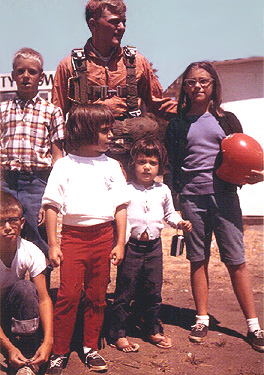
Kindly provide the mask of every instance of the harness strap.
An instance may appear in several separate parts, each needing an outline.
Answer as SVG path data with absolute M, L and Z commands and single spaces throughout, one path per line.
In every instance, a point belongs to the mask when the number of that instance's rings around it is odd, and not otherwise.
M 83 48 L 73 49 L 71 55 L 73 71 L 73 77 L 69 77 L 68 88 L 68 99 L 69 99 L 76 103 L 83 104 L 87 103 L 89 99 L 96 100 L 99 98 L 103 100 L 114 95 L 121 97 L 126 99 L 128 109 L 127 112 L 129 117 L 136 117 L 141 116 L 141 111 L 138 107 L 138 93 L 136 79 L 136 47 L 126 46 L 124 48 L 124 61 L 127 69 L 126 86 L 117 86 L 116 89 L 110 89 L 107 85 L 93 86 L 88 84 L 87 73 L 87 65 L 86 61 L 87 59 Z
M 137 117 L 141 115 L 141 111 L 138 107 L 138 93 L 136 79 L 136 47 L 126 46 L 123 48 L 124 52 L 124 59 L 127 71 L 127 78 L 126 76 L 127 83 L 127 101 L 126 99 L 128 109 L 128 113 L 130 117 Z
M 87 69 L 86 58 L 85 54 L 84 49 L 73 49 L 71 55 L 72 59 L 72 63 L 74 74 L 73 87 L 74 91 L 73 96 L 74 94 L 74 101 L 80 103 L 80 104 L 84 104 L 88 102 L 87 78 Z

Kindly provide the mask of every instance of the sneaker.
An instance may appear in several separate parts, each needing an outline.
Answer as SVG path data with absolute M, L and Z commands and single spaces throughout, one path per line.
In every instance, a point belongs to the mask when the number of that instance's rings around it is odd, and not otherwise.
M 209 329 L 205 324 L 201 323 L 196 323 L 195 325 L 191 326 L 191 331 L 189 335 L 189 339 L 191 342 L 200 343 L 204 342 L 205 339 L 207 335 L 207 333 Z
M 37 373 L 39 369 L 37 366 L 30 365 L 26 366 L 28 365 L 21 367 L 16 373 L 16 375 L 33 375 L 37 374 Z
M 252 345 L 253 349 L 254 349 L 260 352 L 264 352 L 264 330 L 260 330 L 260 329 L 253 332 L 248 332 L 247 337 L 248 340 L 251 345 Z
M 96 371 L 103 371 L 107 370 L 107 366 L 106 362 L 102 356 L 95 350 L 91 349 L 88 353 L 84 355 L 85 359 L 84 362 L 91 370 Z
M 64 367 L 64 363 L 67 358 L 66 356 L 60 355 L 52 354 L 50 358 L 46 374 L 50 374 L 57 375 L 61 374 Z

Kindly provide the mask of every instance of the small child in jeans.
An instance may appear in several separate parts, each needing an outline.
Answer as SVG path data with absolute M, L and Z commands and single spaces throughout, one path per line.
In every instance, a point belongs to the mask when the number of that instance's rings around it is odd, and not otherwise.
M 168 187 L 162 183 L 154 181 L 157 176 L 163 173 L 166 159 L 166 151 L 159 140 L 145 137 L 137 141 L 131 149 L 132 164 L 131 169 L 132 182 L 128 186 L 131 201 L 127 209 L 128 224 L 130 228 L 130 238 L 126 245 L 124 259 L 118 269 L 110 330 L 111 345 L 124 352 L 138 351 L 139 345 L 126 339 L 126 322 L 129 314 L 130 304 L 133 299 L 137 300 L 140 284 L 140 295 L 144 294 L 143 309 L 144 330 L 146 340 L 159 347 L 165 349 L 171 347 L 171 340 L 164 335 L 158 316 L 162 300 L 161 296 L 162 280 L 162 244 L 160 235 L 163 227 L 163 219 L 174 228 L 178 228 L 188 232 L 192 229 L 191 222 L 183 220 L 174 208 L 170 191 Z
M 69 115 L 66 127 L 66 143 L 69 154 L 56 162 L 49 178 L 43 198 L 43 205 L 46 211 L 46 222 L 49 245 L 49 254 L 51 263 L 55 267 L 60 266 L 60 284 L 54 314 L 54 343 L 47 374 L 61 374 L 70 350 L 70 344 L 76 318 L 77 309 L 83 287 L 85 294 L 84 333 L 83 351 L 81 355 L 85 364 L 93 371 L 103 371 L 107 369 L 106 361 L 97 352 L 99 336 L 104 316 L 106 290 L 110 275 L 110 258 L 114 265 L 119 265 L 123 259 L 124 253 L 126 225 L 127 187 L 119 162 L 105 155 L 112 137 L 112 127 L 114 119 L 110 110 L 106 106 L 98 104 L 77 106 Z M 57 215 L 60 210 L 63 216 L 61 247 L 57 241 Z M 114 231 L 116 225 L 116 245 L 113 245 Z

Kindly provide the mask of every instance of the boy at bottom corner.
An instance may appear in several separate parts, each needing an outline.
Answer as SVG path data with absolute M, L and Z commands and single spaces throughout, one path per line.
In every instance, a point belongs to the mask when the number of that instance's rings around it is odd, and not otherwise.
M 53 340 L 53 334 L 52 303 L 47 291 L 44 272 L 48 266 L 48 262 L 43 253 L 36 245 L 20 237 L 25 220 L 20 202 L 11 194 L 6 192 L 1 192 L 0 203 L 0 277 L 1 311 L 0 344 L 7 356 L 9 361 L 9 373 L 20 375 L 24 374 L 33 375 L 39 371 L 39 366 L 45 363 L 49 357 Z M 40 323 L 43 329 L 44 337 L 42 341 L 39 327 Z M 30 280 L 25 280 L 25 273 L 29 272 Z

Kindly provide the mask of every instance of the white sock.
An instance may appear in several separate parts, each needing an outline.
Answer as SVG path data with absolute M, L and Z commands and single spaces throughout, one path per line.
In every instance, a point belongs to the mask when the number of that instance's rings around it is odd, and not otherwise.
M 260 327 L 259 323 L 258 318 L 249 318 L 251 319 L 246 319 L 247 324 L 248 326 L 248 330 L 249 332 L 253 332 L 260 329 Z
M 83 349 L 85 356 L 89 351 L 93 348 L 91 348 L 84 346 Z
M 196 324 L 199 323 L 206 325 L 208 328 L 209 326 L 209 316 L 207 315 L 196 315 Z

